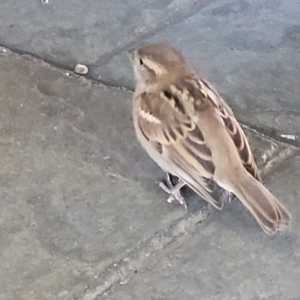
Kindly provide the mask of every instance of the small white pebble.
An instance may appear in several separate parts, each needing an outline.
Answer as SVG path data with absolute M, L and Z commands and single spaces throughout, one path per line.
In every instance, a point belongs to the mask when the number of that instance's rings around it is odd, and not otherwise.
M 40 0 L 41 2 L 41 3 L 45 4 L 49 3 L 49 0 Z
M 119 281 L 120 286 L 121 285 L 124 285 L 128 283 L 130 281 L 130 277 L 128 276 L 124 278 Z
M 88 73 L 88 67 L 85 65 L 77 63 L 74 69 L 74 71 L 75 73 L 80 75 L 84 75 Z
M 292 140 L 296 140 L 296 136 L 294 135 L 289 135 L 281 134 L 281 137 L 284 138 Z
M 265 152 L 262 156 L 263 161 L 265 162 L 267 159 L 267 154 Z
M 68 72 L 65 73 L 66 76 L 70 76 L 70 73 Z
M 54 127 L 55 130 L 57 130 L 57 127 Z

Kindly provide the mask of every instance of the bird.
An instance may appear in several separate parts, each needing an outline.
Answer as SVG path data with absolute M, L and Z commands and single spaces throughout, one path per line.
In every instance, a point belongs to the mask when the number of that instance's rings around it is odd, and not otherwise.
M 291 220 L 291 215 L 287 210 L 263 184 L 259 170 L 256 164 L 246 136 L 241 126 L 235 117 L 233 111 L 212 85 L 206 80 L 199 77 L 189 65 L 182 54 L 167 43 L 147 44 L 128 52 L 133 69 L 136 84 L 132 104 L 133 123 L 137 139 L 148 154 L 166 174 L 166 180 L 159 184 L 169 195 L 168 202 L 175 200 L 186 206 L 186 202 L 180 191 L 185 184 L 218 210 L 222 210 L 224 201 L 220 194 L 220 187 L 224 189 L 230 194 L 234 194 L 252 214 L 265 233 L 272 235 L 287 228 Z M 178 178 L 178 183 L 172 184 L 169 173 Z

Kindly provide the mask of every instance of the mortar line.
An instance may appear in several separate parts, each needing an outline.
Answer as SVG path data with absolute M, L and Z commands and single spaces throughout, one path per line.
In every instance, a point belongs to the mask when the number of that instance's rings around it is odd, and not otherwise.
M 188 8 L 179 8 L 182 10 L 173 10 L 167 18 L 160 22 L 158 22 L 151 28 L 148 27 L 145 31 L 136 36 L 122 45 L 116 48 L 110 52 L 102 55 L 99 59 L 92 64 L 94 66 L 100 66 L 107 63 L 107 61 L 112 59 L 115 56 L 126 50 L 131 48 L 139 42 L 139 41 L 144 40 L 150 36 L 155 34 L 161 31 L 166 28 L 170 27 L 179 23 L 192 16 L 200 11 L 207 6 L 216 0 L 203 0 L 201 1 L 195 1 L 188 6 Z
M 216 0 L 203 0 L 201 1 L 195 1 L 188 6 L 188 8 L 180 7 L 180 10 L 175 10 L 171 11 L 167 18 L 160 22 L 158 22 L 151 28 L 148 27 L 145 31 L 127 41 L 121 45 L 113 49 L 109 52 L 104 54 L 93 63 L 89 64 L 85 64 L 91 69 L 93 67 L 98 67 L 105 64 L 115 56 L 119 54 L 129 48 L 138 43 L 139 40 L 142 40 L 168 27 L 172 26 L 181 22 L 195 14 Z M 18 48 L 12 45 L 6 45 L 0 41 L 0 48 L 2 47 L 9 50 L 14 53 L 21 55 L 28 55 L 41 60 L 51 65 L 66 71 L 74 72 L 74 69 L 66 64 L 52 60 L 53 59 L 48 59 L 30 51 L 25 51 Z M 99 82 L 109 87 L 118 87 L 100 79 L 94 79 L 91 75 L 87 74 L 85 77 Z M 77 62 L 73 63 L 76 64 Z
M 91 84 L 102 85 L 108 88 L 113 88 L 122 91 L 133 93 L 133 90 L 126 87 L 110 84 L 102 80 L 94 78 L 88 75 L 88 74 L 84 76 L 76 74 L 72 69 L 62 65 L 53 63 L 38 56 L 33 54 L 21 53 L 18 49 L 8 48 L 0 43 L 0 56 L 1 54 L 1 47 L 7 51 L 6 55 L 12 55 L 28 57 L 33 60 L 36 60 L 48 65 L 53 68 L 59 70 L 65 74 L 69 72 L 71 76 L 79 78 Z M 274 128 L 269 128 L 265 129 L 261 126 L 257 126 L 254 124 L 244 123 L 238 119 L 239 123 L 245 128 L 245 127 L 254 132 L 266 138 L 289 145 L 299 148 L 300 146 L 300 142 L 298 139 L 294 140 L 288 140 L 281 137 L 282 132 Z M 265 131 L 270 131 L 271 129 L 272 133 L 268 132 Z
M 253 124 L 247 124 L 243 122 L 238 120 L 238 121 L 243 129 L 246 129 L 254 134 L 258 135 L 264 139 L 267 139 L 273 142 L 275 142 L 287 145 L 287 146 L 291 146 L 300 150 L 299 143 L 297 140 L 295 141 L 290 140 L 282 138 L 280 135 L 280 131 L 273 128 L 273 134 L 267 133 L 265 133 L 263 128 L 261 127 L 255 127 L 255 125 Z
M 133 276 L 138 272 L 150 267 L 166 255 L 182 245 L 185 240 L 189 237 L 191 233 L 195 232 L 200 223 L 206 219 L 208 216 L 204 211 L 202 215 L 188 214 L 180 219 L 173 222 L 168 229 L 163 229 L 156 233 L 147 241 L 140 246 L 134 249 L 124 258 L 117 262 L 113 263 L 99 275 L 92 286 L 90 285 L 81 299 L 84 300 L 96 300 L 98 297 L 108 293 L 114 288 L 116 284 L 120 284 L 120 285 L 128 283 Z
M 197 229 L 202 221 L 205 221 L 209 216 L 208 211 L 200 211 L 200 215 L 189 213 L 182 218 L 173 222 L 168 228 L 155 233 L 151 238 L 142 245 L 134 249 L 127 256 L 116 263 L 111 264 L 103 273 L 100 281 L 98 276 L 97 280 L 102 282 L 102 284 L 97 285 L 97 283 L 87 291 L 81 300 L 94 300 L 101 299 L 99 297 L 112 292 L 116 285 L 120 285 L 128 283 L 133 276 L 138 272 L 151 267 L 169 253 L 173 252 L 177 248 L 181 246 Z M 285 149 L 276 155 L 262 167 L 262 174 L 263 178 L 270 175 L 273 170 L 289 158 L 299 152 L 299 149 L 287 144 Z

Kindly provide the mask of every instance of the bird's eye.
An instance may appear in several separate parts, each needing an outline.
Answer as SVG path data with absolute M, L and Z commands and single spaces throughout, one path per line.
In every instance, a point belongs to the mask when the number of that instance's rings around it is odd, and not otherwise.
M 143 66 L 143 60 L 141 59 L 139 61 L 141 66 L 142 64 Z

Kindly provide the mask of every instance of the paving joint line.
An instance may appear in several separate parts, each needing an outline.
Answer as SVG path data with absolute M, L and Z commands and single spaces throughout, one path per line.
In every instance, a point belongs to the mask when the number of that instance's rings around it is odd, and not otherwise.
M 127 92 L 133 94 L 133 90 L 126 87 L 113 85 L 101 80 L 93 78 L 93 77 L 85 75 L 86 76 L 75 74 L 74 70 L 68 69 L 62 66 L 56 65 L 42 58 L 32 55 L 33 54 L 20 53 L 4 46 L 0 44 L 0 55 L 3 54 L 13 55 L 31 59 L 33 61 L 38 61 L 64 73 L 65 76 L 68 72 L 70 77 L 73 77 L 78 79 L 85 80 L 87 83 L 105 86 L 107 88 L 111 88 Z M 300 149 L 300 142 L 298 139 L 294 140 L 288 140 L 281 137 L 282 132 L 273 128 L 269 128 L 257 126 L 254 124 L 248 124 L 238 121 L 241 123 L 242 127 L 246 128 L 251 131 L 262 136 L 262 137 L 289 145 Z
M 246 128 L 254 133 L 258 134 L 264 138 L 272 140 L 278 142 L 288 145 L 296 147 L 296 148 L 300 149 L 300 142 L 298 138 L 299 137 L 295 137 L 295 140 L 289 139 L 282 137 L 283 133 L 279 130 L 266 126 L 258 126 L 254 124 L 250 123 L 245 123 L 241 121 L 238 120 L 242 125 L 243 128 Z
M 142 41 L 151 36 L 163 30 L 164 29 L 177 24 L 192 16 L 200 11 L 207 6 L 216 0 L 205 0 L 199 1 L 195 1 L 186 7 L 180 7 L 176 9 L 171 11 L 169 15 L 162 21 L 155 24 L 152 28 L 150 27 L 146 28 L 144 32 L 143 31 L 138 35 L 137 35 L 130 40 L 121 45 L 110 52 L 103 54 L 98 60 L 94 62 L 91 66 L 95 66 L 97 67 L 105 65 L 110 60 L 115 56 L 119 54 L 128 49 L 132 48 Z
M 273 174 L 280 165 L 290 158 L 300 153 L 300 148 L 292 144 L 287 143 L 287 140 L 282 141 L 270 136 L 247 125 L 243 123 L 241 123 L 243 129 L 247 129 L 248 132 L 252 132 L 253 134 L 258 136 L 265 140 L 267 140 L 270 142 L 280 144 L 284 146 L 284 148 L 280 150 L 270 159 L 266 161 L 260 169 L 262 178 L 264 179 Z
M 134 277 L 136 273 L 148 268 L 150 268 L 169 253 L 170 253 L 183 244 L 198 228 L 200 223 L 204 222 L 209 216 L 208 210 L 200 211 L 200 216 L 194 213 L 189 213 L 179 220 L 174 221 L 170 226 L 169 229 L 165 229 L 155 233 L 151 238 L 142 245 L 132 250 L 131 254 L 112 265 L 103 272 L 104 276 L 101 281 L 103 284 L 98 285 L 94 283 L 92 287 L 91 285 L 81 300 L 100 300 L 100 297 L 111 293 L 118 285 L 122 285 L 128 283 L 132 277 Z M 284 143 L 285 148 L 277 153 L 276 155 L 266 162 L 262 168 L 262 175 L 264 178 L 274 172 L 276 168 L 289 158 L 299 153 L 299 148 L 295 147 L 295 146 Z M 255 133 L 263 138 L 273 142 L 278 142 L 278 141 L 243 124 L 244 128 Z
M 151 267 L 168 254 L 172 252 L 183 244 L 198 228 L 202 222 L 209 218 L 209 214 L 208 210 L 204 210 L 199 212 L 201 214 L 189 213 L 182 218 L 175 221 L 170 225 L 169 229 L 165 229 L 155 233 L 151 238 L 142 245 L 132 250 L 132 252 L 116 263 L 111 264 L 106 270 L 97 275 L 97 280 L 90 285 L 82 299 L 83 300 L 100 300 L 100 296 L 105 296 L 113 292 L 114 289 L 121 285 L 127 284 L 138 272 Z M 281 164 L 289 158 L 299 152 L 299 148 L 291 145 L 285 144 L 285 148 L 277 154 L 262 167 L 262 175 L 264 178 L 269 175 Z M 252 131 L 271 141 L 277 141 L 252 129 L 249 129 Z M 99 281 L 103 283 L 97 285 Z M 249 130 L 248 126 L 245 127 Z
M 278 157 L 278 160 L 282 162 L 287 159 L 291 156 L 296 154 L 300 149 L 299 147 L 300 145 L 298 140 L 293 141 L 282 138 L 280 132 L 273 128 L 272 129 L 272 134 L 265 132 L 264 128 L 256 127 L 252 124 L 247 124 L 240 122 L 243 128 L 245 128 L 253 133 L 271 141 L 287 145 L 288 149 L 283 154 L 279 154 L 275 156 L 267 167 L 269 171 L 265 171 L 265 174 L 269 174 L 271 169 L 269 165 L 279 165 L 276 162 L 276 157 Z M 58 71 L 62 72 L 63 76 L 68 74 L 68 77 L 72 77 L 82 81 L 89 84 L 101 85 L 107 88 L 112 88 L 120 91 L 124 91 L 133 94 L 132 90 L 125 87 L 119 86 L 109 86 L 105 84 L 98 80 L 77 74 L 71 70 L 67 72 L 67 70 L 63 68 L 54 65 L 40 58 L 31 55 L 14 52 L 9 49 L 4 47 L 0 45 L 0 54 L 10 55 L 23 57 L 29 59 L 34 62 L 39 62 L 52 68 Z M 265 131 L 271 131 L 269 129 Z
M 153 27 L 149 27 L 142 31 L 131 39 L 107 53 L 105 53 L 101 56 L 93 63 L 85 65 L 91 70 L 91 74 L 84 75 L 86 78 L 94 80 L 99 82 L 109 87 L 118 87 L 107 82 L 91 77 L 93 67 L 98 67 L 102 66 L 106 64 L 114 57 L 127 49 L 131 48 L 135 45 L 140 41 L 145 39 L 150 36 L 168 27 L 172 26 L 181 22 L 195 14 L 208 5 L 214 2 L 216 0 L 203 0 L 201 1 L 195 1 L 186 7 L 180 7 L 171 11 L 169 15 L 162 21 L 156 23 Z M 43 61 L 53 66 L 69 72 L 74 72 L 74 68 L 67 64 L 62 63 L 49 59 L 44 58 L 38 54 L 33 53 L 29 51 L 25 51 L 15 47 L 11 45 L 6 45 L 0 41 L 0 49 L 2 48 L 7 49 L 11 52 L 21 55 L 28 55 L 32 57 Z M 79 62 L 73 62 L 74 67 Z
M 151 267 L 161 259 L 184 243 L 191 233 L 195 232 L 198 227 L 204 220 L 208 218 L 206 211 L 201 211 L 200 214 L 187 214 L 182 218 L 173 222 L 168 229 L 164 229 L 157 232 L 147 241 L 138 247 L 134 249 L 122 259 L 117 262 L 111 264 L 106 270 L 95 276 L 95 280 L 89 285 L 81 299 L 84 300 L 94 300 L 99 299 L 98 297 L 107 295 L 109 293 L 118 285 L 122 285 L 126 284 L 139 272 L 147 268 Z

